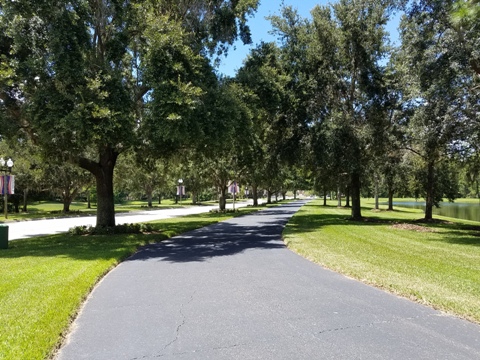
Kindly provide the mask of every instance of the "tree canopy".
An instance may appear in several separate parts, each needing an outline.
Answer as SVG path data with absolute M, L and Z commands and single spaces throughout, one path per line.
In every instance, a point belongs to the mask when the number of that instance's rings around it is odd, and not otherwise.
M 459 195 L 459 181 L 478 184 L 480 123 L 479 4 L 478 0 L 342 0 L 312 9 L 311 18 L 302 18 L 293 7 L 282 6 L 280 13 L 269 17 L 277 42 L 255 44 L 234 79 L 220 76 L 215 71 L 216 60 L 238 39 L 250 44 L 252 35 L 246 21 L 257 9 L 259 0 L 202 0 L 93 1 L 83 0 L 47 2 L 0 0 L 0 117 L 2 141 L 9 139 L 12 144 L 28 143 L 55 164 L 72 163 L 94 175 L 98 201 L 97 226 L 114 226 L 114 171 L 119 155 L 126 154 L 120 165 L 126 174 L 134 164 L 146 172 L 135 184 L 150 199 L 165 184 L 164 175 L 182 173 L 197 198 L 202 187 L 215 186 L 224 209 L 228 182 L 241 181 L 251 188 L 255 202 L 261 189 L 270 195 L 311 185 L 321 192 L 334 191 L 352 207 L 352 220 L 362 220 L 361 195 L 385 193 L 392 200 L 394 193 L 426 197 L 426 220 L 432 220 L 432 209 L 442 198 L 453 199 Z M 386 27 L 393 13 L 401 11 L 400 44 L 390 44 Z M 166 160 L 175 164 L 175 170 L 165 169 Z M 131 189 L 134 182 L 126 181 L 121 185 Z
M 91 172 L 96 178 L 98 203 L 97 226 L 110 226 L 115 225 L 113 195 L 113 171 L 119 154 L 137 144 L 151 143 L 172 148 L 194 122 L 194 110 L 198 108 L 205 90 L 201 85 L 213 73 L 205 56 L 214 52 L 221 53 L 238 37 L 249 43 L 250 35 L 246 20 L 256 9 L 258 0 L 221 1 L 122 1 L 112 0 L 90 1 L 84 0 L 45 2 L 27 0 L 18 2 L 2 0 L 0 4 L 0 26 L 2 33 L 0 80 L 1 121 L 10 132 L 4 136 L 28 136 L 48 154 L 73 163 Z

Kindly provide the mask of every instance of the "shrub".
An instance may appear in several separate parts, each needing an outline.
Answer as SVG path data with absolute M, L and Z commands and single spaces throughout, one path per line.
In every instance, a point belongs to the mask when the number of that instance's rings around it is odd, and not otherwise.
M 69 229 L 69 234 L 74 235 L 100 235 L 123 234 L 139 234 L 153 231 L 153 228 L 150 224 L 138 223 L 136 224 L 125 224 L 117 225 L 113 227 L 103 227 L 83 226 L 79 226 L 73 227 Z
M 223 210 L 217 209 L 213 209 L 209 211 L 211 212 L 209 213 L 216 213 L 221 214 L 234 213 L 239 212 L 239 209 L 227 209 Z

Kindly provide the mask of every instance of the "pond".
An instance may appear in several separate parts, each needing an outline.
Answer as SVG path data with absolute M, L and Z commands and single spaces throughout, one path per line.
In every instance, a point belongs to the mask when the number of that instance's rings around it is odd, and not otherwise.
M 440 208 L 433 208 L 433 214 L 456 218 L 476 221 L 480 221 L 480 203 L 470 202 L 472 203 L 453 202 L 455 203 L 444 202 L 440 203 Z M 408 202 L 394 201 L 393 204 L 395 206 L 407 207 L 425 210 L 425 201 L 412 202 Z

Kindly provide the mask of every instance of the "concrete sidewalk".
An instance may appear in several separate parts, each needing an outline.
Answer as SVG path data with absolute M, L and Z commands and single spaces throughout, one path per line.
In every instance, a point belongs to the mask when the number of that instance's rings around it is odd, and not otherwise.
M 48 235 L 66 232 L 71 228 L 77 226 L 95 226 L 96 222 L 96 216 L 83 216 L 81 217 L 75 217 L 35 220 L 16 222 L 9 222 L 5 224 L 9 226 L 9 240 L 13 240 L 38 236 Z M 213 209 L 218 209 L 216 204 L 211 206 L 191 206 L 180 208 L 174 208 L 155 210 L 149 210 L 127 213 L 122 213 L 116 214 L 116 224 L 133 223 L 145 222 L 169 218 L 195 214 L 206 213 Z M 244 202 L 238 202 L 234 205 L 238 208 L 247 206 L 250 203 Z M 228 204 L 227 207 L 232 209 L 232 204 Z
M 57 360 L 103 359 L 331 359 L 480 359 L 480 327 L 368 286 L 324 269 L 289 251 L 281 241 L 281 231 L 288 220 L 304 203 L 295 202 L 199 229 L 162 243 L 145 247 L 106 276 L 89 297 L 72 327 L 72 331 L 57 356 Z

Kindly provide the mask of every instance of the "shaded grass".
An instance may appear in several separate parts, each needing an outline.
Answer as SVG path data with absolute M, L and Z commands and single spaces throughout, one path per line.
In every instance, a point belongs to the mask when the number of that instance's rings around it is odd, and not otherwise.
M 333 270 L 367 283 L 476 322 L 480 322 L 480 223 L 441 217 L 435 217 L 443 221 L 425 224 L 416 221 L 423 217 L 423 212 L 415 209 L 398 208 L 392 212 L 384 211 L 374 212 L 366 208 L 362 209 L 367 221 L 355 222 L 349 220 L 350 210 L 331 206 L 323 207 L 319 200 L 306 205 L 291 219 L 284 232 L 285 241 L 290 248 L 307 258 Z M 398 223 L 409 223 L 429 227 L 430 232 L 420 232 L 392 227 Z
M 51 355 L 81 304 L 98 280 L 125 258 L 131 255 L 142 245 L 161 241 L 173 236 L 223 220 L 258 210 L 252 207 L 242 209 L 236 214 L 202 214 L 162 220 L 151 223 L 158 233 L 145 235 L 75 236 L 65 234 L 11 241 L 8 250 L 0 250 L 0 342 L 0 359 L 43 359 Z

